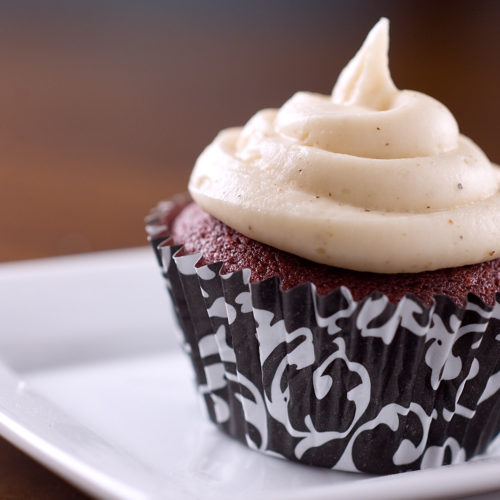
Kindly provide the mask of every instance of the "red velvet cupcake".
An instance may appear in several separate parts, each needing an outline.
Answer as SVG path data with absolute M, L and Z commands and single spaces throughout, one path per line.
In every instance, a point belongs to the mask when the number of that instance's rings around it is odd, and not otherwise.
M 223 131 L 198 159 L 188 188 L 196 203 L 183 196 L 158 206 L 148 219 L 147 231 L 163 270 L 199 388 L 210 418 L 222 431 L 261 452 L 307 464 L 351 471 L 391 473 L 461 462 L 485 451 L 500 431 L 500 263 L 500 172 L 470 140 L 460 135 L 452 114 L 438 102 L 414 91 L 399 91 L 391 81 L 387 65 L 388 23 L 382 19 L 340 76 L 331 97 L 298 92 L 279 110 L 266 110 L 255 115 L 244 128 Z

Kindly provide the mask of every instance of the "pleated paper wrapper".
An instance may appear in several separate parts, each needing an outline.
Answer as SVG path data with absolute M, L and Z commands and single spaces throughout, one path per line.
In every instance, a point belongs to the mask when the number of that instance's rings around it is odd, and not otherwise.
M 411 294 L 394 304 L 382 293 L 373 293 L 359 301 L 354 301 L 348 288 L 342 287 L 327 295 L 318 295 L 313 284 L 306 283 L 287 291 L 282 291 L 278 277 L 251 284 L 249 270 L 221 274 L 222 263 L 198 265 L 200 254 L 184 255 L 181 246 L 173 245 L 169 237 L 169 225 L 185 203 L 181 197 L 173 201 L 160 203 L 147 220 L 147 231 L 162 270 L 183 337 L 184 351 L 189 355 L 194 369 L 197 387 L 211 421 L 222 431 L 257 451 L 301 463 L 341 470 L 385 474 L 462 462 L 484 452 L 500 431 L 500 293 L 491 307 L 472 294 L 462 308 L 445 296 L 436 296 L 430 307 Z

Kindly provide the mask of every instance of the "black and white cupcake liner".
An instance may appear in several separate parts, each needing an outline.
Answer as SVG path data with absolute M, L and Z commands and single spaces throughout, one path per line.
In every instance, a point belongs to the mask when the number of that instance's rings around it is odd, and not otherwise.
M 394 304 L 383 294 L 374 293 L 356 302 L 347 288 L 342 287 L 325 296 L 317 294 L 314 285 L 307 283 L 283 292 L 277 277 L 250 284 L 250 270 L 221 274 L 222 263 L 199 266 L 200 254 L 184 255 L 180 246 L 171 244 L 167 225 L 160 224 L 171 205 L 166 204 L 148 220 L 148 232 L 164 274 L 184 339 L 183 345 L 192 362 L 199 392 L 206 406 L 209 418 L 223 431 L 255 450 L 302 463 L 342 470 L 386 474 L 462 462 L 485 451 L 488 445 L 500 432 L 500 293 L 492 308 L 471 293 L 464 308 L 445 296 L 436 296 L 430 307 L 411 294 Z

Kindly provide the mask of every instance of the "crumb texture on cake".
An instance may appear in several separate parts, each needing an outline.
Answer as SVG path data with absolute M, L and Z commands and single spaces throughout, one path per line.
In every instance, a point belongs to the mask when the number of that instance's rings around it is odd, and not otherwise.
M 376 290 L 384 293 L 392 302 L 396 302 L 408 293 L 412 293 L 430 305 L 435 295 L 447 295 L 458 304 L 464 304 L 468 293 L 473 293 L 490 305 L 494 302 L 496 292 L 500 290 L 500 259 L 472 265 L 411 274 L 379 274 L 347 270 L 315 263 L 248 238 L 205 212 L 196 203 L 191 203 L 175 218 L 171 226 L 171 233 L 174 243 L 183 245 L 182 253 L 202 253 L 202 258 L 199 265 L 223 262 L 222 272 L 234 272 L 247 268 L 251 270 L 251 281 L 255 283 L 274 276 L 280 277 L 283 290 L 287 290 L 310 280 L 316 287 L 319 294 L 326 294 L 341 286 L 349 287 L 355 300 L 360 300 Z

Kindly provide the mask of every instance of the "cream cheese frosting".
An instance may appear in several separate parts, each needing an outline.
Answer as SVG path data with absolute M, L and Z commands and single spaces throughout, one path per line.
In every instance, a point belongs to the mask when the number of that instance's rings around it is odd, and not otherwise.
M 341 73 L 330 96 L 299 91 L 280 108 L 260 111 L 242 128 L 223 130 L 198 158 L 189 183 L 189 190 L 194 200 L 206 211 L 248 237 L 317 262 L 348 269 L 384 273 L 417 272 L 477 263 L 500 257 L 500 171 L 471 140 L 460 134 L 455 118 L 445 106 L 429 96 L 410 90 L 398 90 L 392 81 L 388 66 L 389 22 L 383 18 L 372 29 L 361 48 Z

